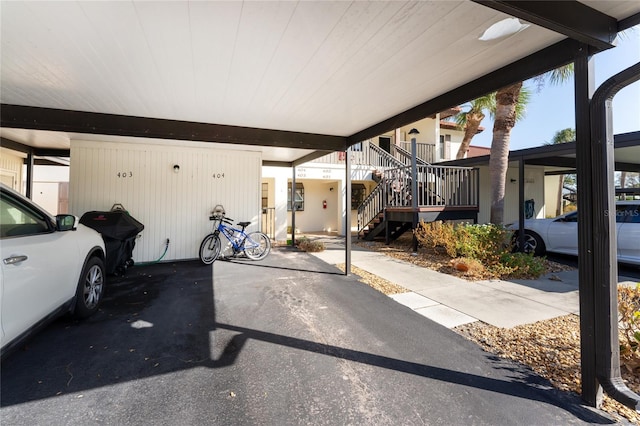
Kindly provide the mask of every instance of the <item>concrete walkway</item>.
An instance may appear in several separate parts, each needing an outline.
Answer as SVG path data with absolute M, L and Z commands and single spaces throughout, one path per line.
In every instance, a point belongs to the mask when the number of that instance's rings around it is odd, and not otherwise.
M 489 280 L 472 282 L 411 264 L 388 256 L 353 245 L 351 259 L 352 265 L 406 288 L 407 292 L 390 296 L 395 300 L 428 318 L 449 328 L 473 322 L 479 320 L 497 327 L 510 328 L 569 314 L 579 314 L 578 279 L 578 270 L 547 274 L 536 280 Z M 315 237 L 324 241 L 327 249 L 313 255 L 330 264 L 345 263 L 344 240 L 336 237 Z M 619 283 L 632 284 L 629 279 L 620 276 Z

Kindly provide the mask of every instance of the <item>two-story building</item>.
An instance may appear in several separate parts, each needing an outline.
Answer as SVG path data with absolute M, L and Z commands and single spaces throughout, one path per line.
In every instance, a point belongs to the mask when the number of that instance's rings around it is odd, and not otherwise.
M 352 146 L 349 152 L 336 152 L 301 165 L 293 169 L 267 166 L 262 169 L 262 191 L 263 229 L 278 241 L 283 242 L 291 232 L 292 208 L 295 208 L 295 226 L 298 233 L 326 233 L 345 235 L 347 216 L 352 218 L 347 228 L 352 232 L 361 231 L 364 225 L 362 216 L 357 213 L 358 208 L 372 194 L 379 183 L 385 170 L 406 167 L 411 165 L 411 138 L 415 136 L 417 162 L 422 166 L 432 165 L 455 158 L 465 133 L 451 119 L 461 108 L 452 108 L 438 114 Z M 346 214 L 345 197 L 347 178 L 345 174 L 345 162 L 347 154 L 351 163 L 351 215 Z M 468 152 L 478 155 L 488 154 L 488 148 L 475 147 Z M 408 134 L 413 128 L 420 133 L 412 135 Z M 295 192 L 291 189 L 295 175 Z M 294 193 L 294 204 L 290 198 Z

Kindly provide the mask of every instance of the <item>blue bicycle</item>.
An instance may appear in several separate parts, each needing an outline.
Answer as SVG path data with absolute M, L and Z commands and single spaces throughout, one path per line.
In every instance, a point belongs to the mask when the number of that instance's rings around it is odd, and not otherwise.
M 217 205 L 214 209 L 209 219 L 213 222 L 213 232 L 207 235 L 203 240 L 201 244 L 199 253 L 201 261 L 206 265 L 210 265 L 217 259 L 220 254 L 222 245 L 221 243 L 220 234 L 224 235 L 231 244 L 233 252 L 233 256 L 244 253 L 248 259 L 257 260 L 262 260 L 269 254 L 271 247 L 271 242 L 268 236 L 261 232 L 245 233 L 245 229 L 251 222 L 238 222 L 237 224 L 241 229 L 233 228 L 233 219 L 226 218 L 223 206 Z

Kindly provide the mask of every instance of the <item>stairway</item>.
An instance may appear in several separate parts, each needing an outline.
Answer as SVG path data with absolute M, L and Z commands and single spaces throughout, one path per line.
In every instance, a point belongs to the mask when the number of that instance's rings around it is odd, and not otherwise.
M 401 148 L 393 150 L 394 156 L 370 143 L 370 158 L 373 166 L 382 170 L 382 179 L 357 209 L 358 236 L 366 240 L 371 240 L 384 237 L 387 244 L 412 227 L 413 219 L 416 214 L 428 221 L 434 220 L 467 219 L 477 221 L 479 191 L 478 186 L 478 169 L 441 166 L 433 166 L 421 160 L 417 161 L 417 176 L 411 176 L 410 154 Z M 412 205 L 412 190 L 414 178 L 416 182 L 416 192 L 418 211 Z

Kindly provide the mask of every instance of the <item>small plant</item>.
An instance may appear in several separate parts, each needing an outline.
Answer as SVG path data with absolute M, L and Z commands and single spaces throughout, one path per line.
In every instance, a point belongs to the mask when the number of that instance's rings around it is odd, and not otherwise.
M 508 276 L 512 278 L 518 278 L 523 279 L 536 278 L 544 274 L 545 270 L 544 263 L 538 258 L 533 257 L 533 254 L 517 252 L 513 253 L 509 252 L 503 254 L 500 259 L 499 266 L 502 270 L 500 274 L 502 276 Z
M 631 372 L 634 372 L 640 368 L 640 283 L 635 288 L 622 286 L 618 290 L 618 301 L 620 344 L 620 355 L 622 364 Z
M 312 240 L 306 237 L 303 237 L 298 240 L 297 245 L 300 250 L 307 252 L 320 252 L 325 250 L 325 244 L 321 241 L 316 240 Z

